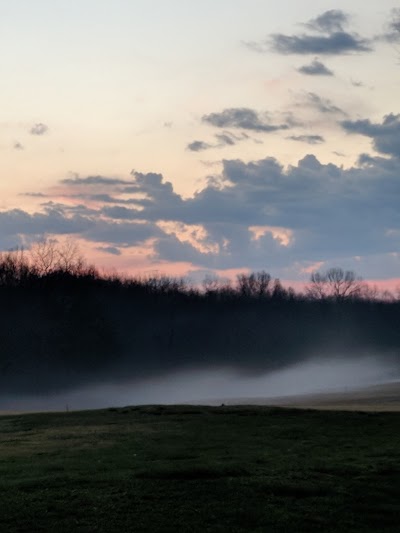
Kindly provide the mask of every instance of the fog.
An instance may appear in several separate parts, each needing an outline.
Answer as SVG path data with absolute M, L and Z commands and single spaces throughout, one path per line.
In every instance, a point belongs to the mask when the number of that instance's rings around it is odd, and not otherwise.
M 398 366 L 388 358 L 368 356 L 355 358 L 333 357 L 329 359 L 314 358 L 278 371 L 256 376 L 245 376 L 229 368 L 174 373 L 160 378 L 138 382 L 130 381 L 115 383 L 105 383 L 89 386 L 58 394 L 34 396 L 0 396 L 0 411 L 40 411 L 55 410 L 59 411 L 126 406 L 127 405 L 193 403 L 211 404 L 232 399 L 243 399 L 249 403 L 276 397 L 333 391 L 345 391 L 371 385 L 400 380 L 400 374 Z

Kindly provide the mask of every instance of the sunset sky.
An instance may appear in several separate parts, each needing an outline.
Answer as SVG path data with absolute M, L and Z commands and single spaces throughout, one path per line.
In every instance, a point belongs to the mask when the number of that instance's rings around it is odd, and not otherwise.
M 75 238 L 85 256 L 96 265 L 131 273 L 159 272 L 201 278 L 210 273 L 223 276 L 240 271 L 264 269 L 283 280 L 300 281 L 308 279 L 311 271 L 336 266 L 354 270 L 367 280 L 387 280 L 388 286 L 400 275 L 400 5 L 392 0 L 301 0 L 204 0 L 200 3 L 178 0 L 0 0 L 0 250 L 7 250 L 46 238 Z

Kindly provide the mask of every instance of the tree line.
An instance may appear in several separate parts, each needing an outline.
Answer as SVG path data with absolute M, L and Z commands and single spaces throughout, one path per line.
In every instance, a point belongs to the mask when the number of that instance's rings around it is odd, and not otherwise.
M 250 374 L 277 369 L 319 355 L 331 356 L 372 354 L 397 358 L 400 353 L 400 296 L 380 293 L 367 285 L 355 273 L 337 268 L 312 274 L 308 285 L 302 293 L 284 285 L 265 271 L 239 274 L 233 283 L 208 276 L 201 286 L 195 286 L 184 279 L 165 276 L 128 277 L 115 274 L 105 274 L 86 262 L 73 242 L 61 244 L 51 241 L 34 244 L 29 252 L 17 250 L 0 254 L 0 393 L 45 393 L 110 380 L 139 380 L 181 370 L 229 367 Z

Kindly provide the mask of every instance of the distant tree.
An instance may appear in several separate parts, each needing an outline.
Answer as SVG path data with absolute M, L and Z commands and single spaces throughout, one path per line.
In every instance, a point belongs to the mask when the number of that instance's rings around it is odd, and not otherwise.
M 77 274 L 81 272 L 86 262 L 80 252 L 79 247 L 76 242 L 71 239 L 69 239 L 61 243 L 57 248 L 57 268 L 66 272 Z
M 248 274 L 239 274 L 237 277 L 237 289 L 240 294 L 245 297 L 264 297 L 268 295 L 271 282 L 271 275 L 264 271 L 254 273 Z
M 279 279 L 275 279 L 273 285 L 272 293 L 272 297 L 275 299 L 283 299 L 287 297 L 288 295 L 287 291 L 285 289 L 282 285 Z
M 202 284 L 203 290 L 205 294 L 209 294 L 218 292 L 221 286 L 221 280 L 217 276 L 205 275 L 207 276 L 203 279 Z
M 332 298 L 336 300 L 350 299 L 356 297 L 360 297 L 365 286 L 361 278 L 356 275 L 353 271 L 345 271 L 340 268 L 335 267 L 330 269 L 323 273 L 317 272 L 312 273 L 310 279 L 310 284 L 306 289 L 308 296 L 314 299 Z
M 186 283 L 184 278 L 176 278 L 165 275 L 160 274 L 160 275 L 149 276 L 142 279 L 140 281 L 146 288 L 150 292 L 156 294 L 169 294 L 181 292 L 184 292 L 186 287 Z
M 385 302 L 393 303 L 396 302 L 396 298 L 394 294 L 390 291 L 389 290 L 385 290 L 380 293 L 380 300 L 384 301 Z
M 23 248 L 18 248 L 5 252 L 0 252 L 0 285 L 7 286 L 17 285 L 27 280 L 31 274 L 29 264 L 25 252 Z
M 79 274 L 82 270 L 85 264 L 83 257 L 76 242 L 74 242 L 71 238 L 61 243 L 53 239 L 44 239 L 33 244 L 30 250 L 30 257 L 33 268 L 37 271 L 40 276 L 46 276 L 52 272 L 59 271 L 67 272 L 73 274 Z
M 396 288 L 396 297 L 399 302 L 400 300 L 400 285 L 397 285 Z
M 56 269 L 58 264 L 58 258 L 57 241 L 49 239 L 45 239 L 40 241 L 35 242 L 31 247 L 30 252 L 30 256 L 32 264 L 39 274 L 40 275 L 46 275 Z

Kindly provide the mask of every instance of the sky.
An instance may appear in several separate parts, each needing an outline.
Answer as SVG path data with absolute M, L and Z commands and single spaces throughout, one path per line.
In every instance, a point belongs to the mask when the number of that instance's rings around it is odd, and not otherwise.
M 297 282 L 307 280 L 312 271 L 338 266 L 391 287 L 400 283 L 400 10 L 396 1 L 384 0 L 359 1 L 291 0 L 204 0 L 199 4 L 177 0 L 34 0 L 0 1 L 0 250 L 31 246 L 36 240 L 74 238 L 89 261 L 101 267 L 129 273 L 186 275 L 196 280 L 208 275 L 231 276 L 240 271 L 265 270 L 282 279 Z

